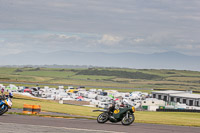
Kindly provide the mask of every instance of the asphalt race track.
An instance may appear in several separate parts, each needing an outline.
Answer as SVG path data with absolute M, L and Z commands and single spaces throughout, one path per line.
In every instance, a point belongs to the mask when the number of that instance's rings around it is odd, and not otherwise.
M 39 117 L 35 116 L 15 115 L 7 114 L 3 114 L 5 115 L 0 116 L 0 133 L 46 133 L 44 132 L 51 133 L 95 133 L 147 133 L 199 133 L 200 131 L 200 127 L 195 127 L 177 126 L 165 125 L 151 124 L 133 123 L 133 124 L 129 126 L 124 126 L 120 124 L 122 123 L 111 123 L 99 124 L 95 121 L 97 120 L 79 119 L 73 119 L 55 118 Z

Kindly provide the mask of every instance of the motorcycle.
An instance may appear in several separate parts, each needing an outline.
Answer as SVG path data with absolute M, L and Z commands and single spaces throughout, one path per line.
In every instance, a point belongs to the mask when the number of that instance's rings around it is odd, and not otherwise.
M 12 107 L 12 99 L 11 98 L 13 97 L 11 93 L 8 94 L 10 95 L 2 95 L 0 98 L 0 115 L 2 115 L 8 111 L 8 109 Z
M 113 123 L 120 122 L 120 120 L 123 125 L 129 125 L 133 123 L 135 119 L 134 115 L 135 109 L 135 107 L 130 105 L 129 103 L 127 106 L 123 107 L 114 108 L 114 109 L 113 113 L 110 109 L 97 110 L 93 110 L 93 112 L 98 112 L 96 111 L 102 112 L 97 118 L 97 122 L 100 123 L 104 123 L 108 121 L 112 122 Z

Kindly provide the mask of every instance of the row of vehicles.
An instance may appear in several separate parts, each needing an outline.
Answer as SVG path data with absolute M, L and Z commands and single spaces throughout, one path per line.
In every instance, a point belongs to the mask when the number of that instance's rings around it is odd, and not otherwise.
M 109 108 L 105 109 L 95 110 L 92 111 L 96 112 L 97 111 L 102 112 L 97 118 L 97 122 L 100 123 L 104 123 L 108 121 L 112 122 L 113 123 L 120 122 L 120 120 L 123 125 L 129 125 L 133 123 L 135 119 L 134 115 L 135 109 L 135 107 L 129 104 L 128 101 L 125 101 L 123 105 L 123 106 L 118 107 L 117 105 L 116 107 L 114 102 Z M 9 93 L 9 95 L 3 95 L 5 94 L 0 95 L 0 115 L 2 115 L 8 111 L 8 109 L 12 107 L 12 100 L 13 96 L 12 93 Z
M 12 93 L 9 93 L 9 95 L 3 95 L 5 94 L 0 95 L 0 115 L 2 115 L 8 111 L 8 109 L 12 107 L 12 97 L 13 97 Z

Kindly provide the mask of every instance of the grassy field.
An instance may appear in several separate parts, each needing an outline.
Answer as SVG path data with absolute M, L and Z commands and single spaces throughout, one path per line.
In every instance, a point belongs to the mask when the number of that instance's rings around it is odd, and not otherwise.
M 31 98 L 26 96 L 14 95 L 15 98 L 13 98 L 13 108 L 23 108 L 23 105 L 26 104 L 37 105 L 41 105 L 42 109 L 42 111 L 56 112 L 65 113 L 73 115 L 88 116 L 95 116 L 98 114 L 91 111 L 95 109 L 96 108 L 80 106 L 72 105 L 63 104 L 59 104 L 55 101 L 50 100 L 46 100 L 34 98 Z
M 191 71 L 169 70 L 158 70 L 136 69 L 111 69 L 106 68 L 74 69 L 66 69 L 44 68 L 0 68 L 0 82 L 23 82 L 28 86 L 32 87 L 39 83 L 48 84 L 48 83 L 53 84 L 72 85 L 77 86 L 95 86 L 95 88 L 108 89 L 107 87 L 111 87 L 115 88 L 119 91 L 127 92 L 136 91 L 150 92 L 152 88 L 155 89 L 166 89 L 187 90 L 200 91 L 200 72 Z M 136 118 L 136 122 L 144 123 L 165 124 L 175 125 L 192 126 L 196 126 L 200 127 L 200 113 L 187 113 L 165 112 L 149 112 L 137 111 L 135 114 Z M 17 95 L 16 94 L 14 99 L 13 97 L 13 108 L 23 108 L 23 104 L 28 104 L 41 105 L 43 111 L 57 112 L 83 116 L 97 116 L 100 114 L 97 112 L 92 112 L 95 108 L 71 105 L 67 105 L 59 104 L 54 101 L 44 100 Z M 14 83 L 19 86 L 24 86 L 24 84 L 20 84 Z M 57 85 L 52 85 L 49 87 L 57 87 Z M 136 89 L 133 88 L 146 88 L 148 89 Z M 33 85 L 27 84 L 29 83 L 33 83 Z M 127 88 L 132 88 L 134 89 L 125 89 Z M 41 84 L 40 87 L 44 87 Z M 90 87 L 86 88 L 90 90 Z
M 136 119 L 135 122 L 144 123 L 163 124 L 175 125 L 188 126 L 195 126 L 200 127 L 200 113 L 189 113 L 183 112 L 185 113 L 173 112 L 154 112 L 140 111 L 136 111 L 135 114 Z M 70 114 L 74 115 L 87 116 L 97 116 L 101 113 L 99 112 L 93 112 L 91 111 L 97 109 L 95 108 L 87 107 L 71 105 L 61 104 L 56 103 L 58 102 L 53 101 L 40 99 L 36 98 L 32 98 L 25 96 L 18 95 L 14 95 L 15 98 L 13 98 L 13 108 L 23 108 L 23 104 L 40 105 L 41 105 L 42 112 L 43 111 L 57 112 Z
M 47 68 L 10 68 L 0 67 L 0 82 L 2 81 L 13 82 L 38 83 L 62 84 L 64 85 L 85 86 L 94 86 L 100 88 L 112 87 L 121 88 L 122 91 L 133 91 L 131 90 L 122 90 L 125 88 L 139 88 L 158 89 L 166 89 L 187 90 L 200 91 L 200 72 L 193 71 L 175 70 L 165 70 L 143 69 L 136 69 L 104 68 L 100 68 L 78 69 L 69 69 Z
M 196 126 L 200 127 L 200 113 L 196 113 L 182 112 L 149 112 L 139 111 L 135 113 L 136 118 L 136 122 L 142 123 L 146 123 L 163 124 L 173 125 L 186 126 Z

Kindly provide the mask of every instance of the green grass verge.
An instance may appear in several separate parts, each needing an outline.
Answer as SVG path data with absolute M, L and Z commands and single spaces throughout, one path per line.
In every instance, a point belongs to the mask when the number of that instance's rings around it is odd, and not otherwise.
M 13 108 L 23 108 L 24 103 L 25 104 L 36 105 L 40 105 L 43 112 L 44 111 L 55 112 L 71 114 L 72 115 L 89 116 L 96 116 L 99 114 L 96 112 L 92 112 L 95 108 L 90 107 L 78 106 L 74 105 L 60 104 L 54 101 L 49 100 L 45 100 L 36 98 L 30 98 L 25 96 L 15 95 L 13 96 L 16 98 L 13 98 Z
M 142 123 L 162 124 L 174 125 L 185 126 L 193 126 L 200 127 L 200 113 L 179 112 L 154 112 L 140 111 L 136 111 L 135 114 L 135 122 Z M 81 106 L 72 105 L 60 104 L 54 101 L 46 100 L 36 98 L 32 98 L 25 96 L 17 95 L 16 94 L 14 99 L 13 97 L 13 108 L 23 108 L 23 104 L 30 104 L 37 105 L 41 105 L 42 112 L 43 111 L 47 111 L 54 112 L 65 113 L 73 115 L 77 115 L 84 116 L 79 118 L 89 118 L 86 116 L 96 117 L 101 113 L 99 112 L 91 112 L 97 108 L 93 108 Z M 55 117 L 59 117 L 67 118 L 67 116 L 57 116 L 45 115 L 41 115 L 39 116 Z
M 181 112 L 151 112 L 137 111 L 135 114 L 136 118 L 136 122 L 143 123 L 163 124 L 173 125 L 184 126 L 193 126 L 200 127 L 200 113 Z

